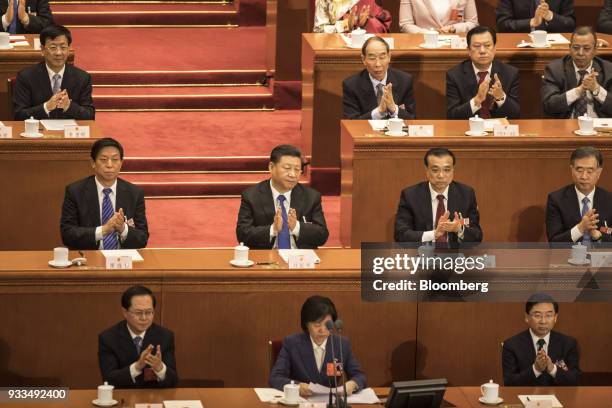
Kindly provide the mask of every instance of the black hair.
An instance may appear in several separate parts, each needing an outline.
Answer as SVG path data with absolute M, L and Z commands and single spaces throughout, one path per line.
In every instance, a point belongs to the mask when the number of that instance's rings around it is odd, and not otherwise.
M 573 151 L 570 158 L 570 164 L 574 166 L 575 160 L 580 159 L 591 157 L 595 158 L 599 168 L 603 167 L 603 155 L 599 150 L 594 147 L 590 146 L 581 146 Z
M 108 147 L 115 147 L 119 151 L 121 160 L 123 160 L 124 152 L 122 145 L 116 140 L 112 138 L 103 138 L 97 140 L 93 145 L 91 149 L 90 155 L 91 159 L 95 161 L 99 153 L 103 148 Z
M 361 52 L 362 56 L 366 57 L 366 52 L 367 48 L 370 43 L 375 41 L 380 42 L 385 45 L 387 53 L 391 52 L 390 51 L 390 48 L 388 44 L 383 38 L 376 36 L 372 36 L 365 41 L 362 47 Z
M 316 295 L 308 298 L 301 307 L 301 327 L 304 332 L 308 334 L 308 323 L 316 322 L 324 318 L 325 316 L 330 315 L 333 321 L 337 321 L 337 312 L 334 304 L 329 298 Z
M 491 28 L 487 26 L 477 26 L 468 31 L 468 32 L 466 36 L 468 47 L 468 49 L 471 44 L 471 37 L 474 35 L 482 34 L 488 32 L 491 34 L 494 46 L 496 43 L 496 31 Z
M 152 291 L 148 288 L 144 286 L 140 285 L 136 285 L 129 288 L 122 294 L 121 299 L 121 304 L 124 309 L 127 310 L 131 307 L 131 303 L 132 297 L 136 296 L 149 295 L 152 299 L 153 307 L 156 308 L 156 299 Z
M 455 154 L 454 156 L 453 152 L 446 148 L 442 147 L 438 147 L 436 148 L 432 148 L 427 151 L 424 157 L 424 163 L 427 168 L 428 166 L 428 157 L 431 156 L 442 157 L 447 156 L 451 156 L 453 165 L 454 166 L 456 161 Z
M 596 33 L 591 26 L 580 26 L 575 29 L 571 35 L 570 44 L 572 44 L 575 36 L 582 36 L 589 35 L 589 34 L 593 35 L 595 48 L 596 46 L 597 48 L 597 42 L 598 42 Z
M 46 40 L 49 39 L 53 40 L 61 35 L 65 36 L 67 40 L 69 46 L 72 42 L 72 38 L 71 33 L 69 29 L 62 25 L 49 25 L 43 29 L 40 33 L 40 41 L 42 46 L 46 45 Z
M 554 299 L 549 295 L 542 293 L 537 293 L 530 296 L 525 305 L 525 310 L 526 314 L 529 314 L 531 310 L 536 304 L 545 303 L 552 304 L 554 309 L 555 314 L 557 314 L 559 309 L 558 303 L 554 301 Z
M 301 151 L 296 147 L 292 145 L 285 144 L 283 145 L 279 145 L 275 147 L 272 151 L 270 155 L 270 162 L 275 163 L 275 164 L 279 162 L 283 156 L 288 156 L 300 158 L 301 161 L 303 161 Z

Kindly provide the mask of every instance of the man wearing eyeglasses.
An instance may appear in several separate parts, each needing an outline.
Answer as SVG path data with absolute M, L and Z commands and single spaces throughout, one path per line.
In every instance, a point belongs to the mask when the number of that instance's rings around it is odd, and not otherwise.
M 236 229 L 237 240 L 250 248 L 263 249 L 275 248 L 284 249 L 307 248 L 317 248 L 325 243 L 329 235 L 321 203 L 321 194 L 315 190 L 299 183 L 304 164 L 300 150 L 290 145 L 279 145 L 272 150 L 269 163 L 270 179 L 265 180 L 245 190 L 242 194 Z
M 19 71 L 14 87 L 13 103 L 15 120 L 23 120 L 33 117 L 37 119 L 72 119 L 91 120 L 95 119 L 95 109 L 93 105 L 91 76 L 86 72 L 70 64 L 66 64 L 72 40 L 70 31 L 62 25 L 52 25 L 43 29 L 40 35 L 42 54 L 45 61 Z
M 527 300 L 525 308 L 525 321 L 530 328 L 503 342 L 502 361 L 504 386 L 579 386 L 580 369 L 576 340 L 553 330 L 558 317 L 559 306 L 551 297 L 545 294 L 534 294 Z
M 551 62 L 546 66 L 541 91 L 543 107 L 545 114 L 554 118 L 575 118 L 585 115 L 592 117 L 612 117 L 612 63 L 596 56 L 597 52 L 597 38 L 595 32 L 589 27 L 578 27 L 572 35 L 569 50 L 569 55 Z
M 408 187 L 401 192 L 395 223 L 395 231 L 394 236 L 396 242 L 434 242 L 438 244 L 465 242 L 480 242 L 482 238 L 482 232 L 479 223 L 479 213 L 474 190 L 469 186 L 453 181 L 455 162 L 455 155 L 449 150 L 445 148 L 432 148 L 425 155 L 424 159 L 427 181 Z
M 581 242 L 586 245 L 599 242 L 612 242 L 612 194 L 601 187 L 596 186 L 603 170 L 603 154 L 594 147 L 584 146 L 576 149 L 570 157 L 570 169 L 574 183 L 549 194 L 547 203 L 546 216 L 546 223 L 548 242 L 563 242 L 572 243 Z
M 122 294 L 121 301 L 122 311 L 125 319 L 100 334 L 98 352 L 99 364 L 103 380 L 118 388 L 171 387 L 176 386 L 178 380 L 174 352 L 174 336 L 173 332 L 154 323 L 154 316 L 156 304 L 156 298 L 150 289 L 143 286 L 137 285 L 129 288 Z

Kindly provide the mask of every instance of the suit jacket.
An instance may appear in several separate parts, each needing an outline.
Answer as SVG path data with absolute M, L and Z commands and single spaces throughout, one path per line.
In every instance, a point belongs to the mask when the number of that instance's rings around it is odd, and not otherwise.
M 340 340 L 342 343 L 342 359 L 347 380 L 352 380 L 356 382 L 361 390 L 366 388 L 366 377 L 357 360 L 352 353 L 350 343 L 347 338 L 335 335 L 328 337 L 323 363 L 319 372 L 317 369 L 315 357 L 310 336 L 306 333 L 297 333 L 286 337 L 279 354 L 270 374 L 269 383 L 271 387 L 282 390 L 284 385 L 292 381 L 307 383 L 312 382 L 326 386 L 330 386 L 326 371 L 327 363 L 332 362 L 331 343 L 333 339 L 334 354 L 340 356 Z
M 532 0 L 528 1 L 524 0 L 499 0 L 496 11 L 497 27 L 498 32 L 531 32 L 530 21 L 535 14 L 535 2 Z M 535 29 L 545 30 L 551 32 L 569 33 L 573 32 L 576 26 L 573 4 L 573 0 L 547 0 L 550 9 L 554 14 L 553 19 L 549 22 L 543 21 L 543 23 Z
M 446 78 L 447 119 L 467 119 L 475 115 L 471 111 L 470 101 L 478 92 L 478 79 L 474 71 L 472 61 L 468 59 L 447 71 Z M 518 119 L 520 115 L 519 92 L 519 71 L 514 67 L 494 59 L 492 64 L 491 73 L 491 79 L 496 73 L 501 81 L 503 89 L 506 94 L 506 100 L 500 108 L 495 102 L 490 110 L 491 117 L 506 117 L 509 119 Z
M 72 249 L 98 249 L 100 243 L 95 240 L 95 228 L 101 225 L 101 215 L 97 187 L 93 175 L 66 186 L 60 224 L 61 233 L 63 244 Z M 134 227 L 128 226 L 129 231 L 125 241 L 120 242 L 120 247 L 126 249 L 145 248 L 149 237 L 145 210 L 144 193 L 142 189 L 130 183 L 118 178 L 117 185 L 115 211 L 122 207 L 126 220 L 134 220 Z
M 27 27 L 24 27 L 18 17 L 16 15 L 17 23 L 16 34 L 40 33 L 42 29 L 49 25 L 53 24 L 53 18 L 48 0 L 26 0 L 26 6 L 25 4 L 26 12 L 30 10 L 29 22 Z M 0 0 L 0 16 L 2 16 L 6 13 L 8 6 L 8 0 Z M 0 23 L 0 31 L 4 31 L 8 32 L 9 28 L 8 26 L 6 31 Z
M 394 237 L 396 242 L 421 242 L 423 232 L 435 229 L 432 211 L 432 199 L 428 182 L 422 182 L 402 190 L 396 216 Z M 465 227 L 463 242 L 482 242 L 482 231 L 479 224 L 479 213 L 474 190 L 470 186 L 453 181 L 449 186 L 448 194 L 447 209 L 451 214 L 451 218 L 455 211 L 462 214 L 463 218 L 469 218 L 469 227 Z M 448 233 L 448 242 L 458 242 L 457 233 Z
M 572 242 L 571 235 L 571 229 L 581 221 L 581 206 L 579 206 L 575 185 L 571 184 L 548 195 L 546 214 L 546 223 L 548 242 Z M 593 199 L 593 207 L 599 215 L 599 227 L 603 226 L 605 221 L 612 228 L 612 194 L 602 188 L 596 187 Z M 601 240 L 605 242 L 612 242 L 612 235 L 603 234 Z
M 568 55 L 560 59 L 553 60 L 546 66 L 541 91 L 543 107 L 545 114 L 550 117 L 562 119 L 571 117 L 574 108 L 574 104 L 568 105 L 565 93 L 578 85 L 572 57 Z M 595 56 L 592 62 L 592 66 L 598 73 L 596 80 L 608 93 L 608 94 L 603 104 L 593 97 L 593 107 L 598 117 L 608 117 L 612 116 L 612 63 Z
M 270 227 L 273 223 L 276 210 L 269 178 L 245 190 L 242 194 L 236 229 L 237 240 L 252 249 L 271 249 L 274 244 L 274 239 L 270 241 Z M 321 194 L 314 189 L 297 184 L 291 192 L 290 206 L 295 209 L 300 226 L 299 238 L 295 241 L 298 248 L 317 248 L 325 243 L 329 235 L 321 203 Z
M 364 69 L 359 73 L 348 78 L 343 81 L 343 118 L 348 119 L 372 119 L 371 113 L 378 105 L 375 92 L 367 70 Z M 396 104 L 399 108 L 398 117 L 404 119 L 415 119 L 415 100 L 413 95 L 412 76 L 400 70 L 389 68 L 387 74 L 387 84 L 392 82 L 392 88 L 393 98 Z
M 604 5 L 600 13 L 598 21 L 598 27 L 597 31 L 605 33 L 610 34 L 612 33 L 612 0 L 605 0 Z
M 439 19 L 432 5 L 435 0 L 402 0 L 400 4 L 399 14 L 400 22 L 399 20 L 400 31 L 411 33 L 423 33 L 431 28 L 438 29 L 448 25 L 454 25 L 455 29 L 457 33 L 464 33 L 479 25 L 475 0 L 452 0 L 450 8 L 444 19 Z M 453 7 L 463 11 L 463 19 L 460 21 L 450 19 Z
M 175 387 L 178 381 L 174 351 L 174 333 L 154 323 L 146 331 L 142 344 L 142 351 L 149 345 L 156 347 L 160 345 L 162 360 L 166 366 L 166 374 L 163 381 L 144 381 L 144 370 L 133 382 L 130 373 L 130 365 L 140 359 L 127 327 L 127 322 L 123 320 L 100 334 L 99 339 L 98 358 L 103 381 L 106 381 L 117 388 L 171 387 Z
M 51 98 L 52 94 L 51 84 L 45 62 L 42 62 L 22 70 L 18 73 L 14 87 L 13 104 L 14 104 L 15 120 L 23 120 L 33 117 L 37 119 L 72 119 L 91 120 L 95 119 L 95 109 L 93 105 L 91 76 L 86 72 L 70 64 L 66 64 L 61 84 L 61 90 L 66 89 L 71 102 L 66 112 L 59 108 L 50 112 L 48 117 L 42 105 Z
M 536 378 L 532 367 L 536 357 L 536 352 L 529 329 L 512 337 L 504 342 L 502 352 L 502 361 L 504 381 L 504 386 L 579 386 L 580 371 L 579 366 L 579 356 L 575 339 L 560 333 L 551 330 L 548 347 L 548 353 L 553 363 L 563 360 L 567 367 L 567 372 L 558 366 L 555 378 L 545 372 Z

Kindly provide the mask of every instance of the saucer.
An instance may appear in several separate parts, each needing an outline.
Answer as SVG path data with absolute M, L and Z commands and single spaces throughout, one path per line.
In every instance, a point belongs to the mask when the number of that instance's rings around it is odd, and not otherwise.
M 350 44 L 347 44 L 347 47 L 351 49 L 361 49 L 362 47 L 362 45 L 358 45 L 358 46 Z
M 536 46 L 532 41 L 531 46 L 532 48 L 536 48 L 540 49 L 545 48 L 551 48 L 551 44 L 549 43 L 544 46 Z
M 594 130 L 589 132 L 587 132 L 579 130 L 575 130 L 574 132 L 576 135 L 585 136 L 592 136 L 597 135 L 598 132 Z
M 93 404 L 100 407 L 110 407 L 115 405 L 118 404 L 118 401 L 113 399 L 107 402 L 103 402 L 97 399 L 95 399 L 92 401 L 92 405 Z
M 486 130 L 479 133 L 476 133 L 468 130 L 468 131 L 465 132 L 465 135 L 472 136 L 486 136 L 487 134 Z
M 69 260 L 65 262 L 61 263 L 56 263 L 55 260 L 51 260 L 47 263 L 51 266 L 55 268 L 66 268 L 72 265 L 72 262 Z
M 42 138 L 43 136 L 43 134 L 38 132 L 35 134 L 28 134 L 24 132 L 23 132 L 19 134 L 21 135 L 20 136 L 27 138 Z
M 497 405 L 503 402 L 503 400 L 500 396 L 496 401 L 492 402 L 489 402 L 484 399 L 484 397 L 480 397 L 478 400 L 482 403 L 486 405 Z
M 250 260 L 244 261 L 237 261 L 233 259 L 231 261 L 230 259 L 230 264 L 236 267 L 249 267 L 253 265 L 254 265 L 254 261 Z
M 590 264 L 590 260 L 585 258 L 586 259 L 580 260 L 568 259 L 568 263 L 575 266 L 581 266 L 588 265 Z
M 441 46 L 440 45 L 432 46 L 428 45 L 424 43 L 422 43 L 418 45 L 420 46 L 418 47 L 428 49 L 434 49 L 441 48 Z
M 407 132 L 403 131 L 402 131 L 399 133 L 393 133 L 389 131 L 387 131 L 386 130 L 385 135 L 390 136 L 396 137 L 407 136 L 408 134 Z
M 283 398 L 279 399 L 278 402 L 283 405 L 288 406 L 299 406 L 300 403 L 298 402 L 291 403 L 286 401 L 283 396 Z

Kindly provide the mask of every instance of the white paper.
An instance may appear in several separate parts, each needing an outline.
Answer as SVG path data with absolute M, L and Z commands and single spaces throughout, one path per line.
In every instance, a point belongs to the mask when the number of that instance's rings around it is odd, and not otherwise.
M 612 118 L 593 118 L 593 124 L 595 128 L 601 128 L 612 127 Z
M 31 45 L 27 42 L 29 41 L 19 41 L 11 43 L 13 46 L 27 46 Z
M 434 134 L 434 126 L 432 125 L 409 125 L 408 128 L 408 134 L 409 136 L 420 137 L 432 137 Z
M 69 119 L 65 120 L 41 120 L 42 125 L 44 126 L 46 130 L 51 131 L 64 131 L 64 127 L 67 125 L 77 125 L 76 121 L 72 119 Z
M 169 400 L 167 401 L 163 401 L 163 404 L 164 408 L 203 408 L 203 406 L 200 400 Z
M 272 388 L 253 388 L 258 397 L 261 402 L 266 403 L 277 401 L 285 396 L 282 391 Z
M 495 125 L 493 129 L 494 132 L 494 136 L 519 136 L 519 125 Z
M 551 401 L 552 403 L 552 407 L 555 408 L 563 408 L 563 406 L 560 401 L 559 401 L 555 395 L 518 395 L 518 397 L 523 404 L 524 405 L 526 404 L 527 400 L 528 397 L 530 401 Z
M 2 125 L 0 125 L 0 138 L 8 138 L 6 139 L 12 138 L 12 127 L 6 127 Z
M 26 37 L 23 35 L 10 35 L 9 37 L 11 41 L 26 40 Z
M 385 130 L 388 124 L 388 121 L 386 120 L 367 120 L 374 131 L 380 131 Z
M 353 394 L 348 397 L 348 404 L 371 404 L 380 403 L 380 401 L 372 388 L 367 388 Z M 310 383 L 309 388 L 313 393 L 313 395 L 307 398 L 309 402 L 324 402 L 328 401 L 330 388 L 318 384 Z M 343 395 L 344 392 L 343 387 L 338 387 L 338 392 Z
M 591 262 L 591 267 L 595 268 L 608 267 L 612 266 L 612 252 L 606 251 L 589 251 Z
M 561 34 L 557 33 L 548 33 L 547 35 L 547 39 L 548 43 L 553 44 L 570 44 L 570 41 Z
M 352 40 L 350 34 L 351 33 L 341 33 L 340 36 L 341 38 L 345 43 L 347 47 L 352 48 Z M 390 50 L 394 49 L 394 38 L 388 37 L 381 37 L 389 46 Z M 374 36 L 374 34 L 365 34 L 364 37 L 364 42 L 368 39 Z
M 101 250 L 102 254 L 106 257 L 115 256 L 115 257 L 120 256 L 129 256 L 131 257 L 133 262 L 137 262 L 142 261 L 144 260 L 137 250 L 133 249 L 120 249 L 118 250 Z
M 66 125 L 64 128 L 64 138 L 90 138 L 90 126 Z
M 320 264 L 320 259 L 316 254 L 314 250 L 310 249 L 279 249 L 278 252 L 282 259 L 283 259 L 287 264 L 289 259 L 289 255 L 307 255 L 313 256 L 316 264 Z
M 134 408 L 163 408 L 163 404 L 153 403 L 136 403 L 134 406 Z

